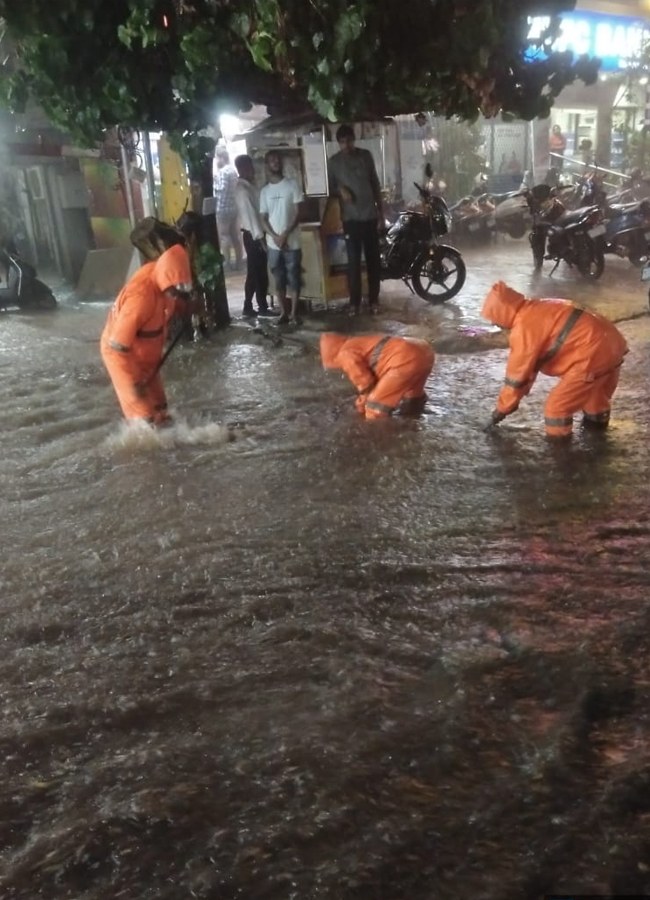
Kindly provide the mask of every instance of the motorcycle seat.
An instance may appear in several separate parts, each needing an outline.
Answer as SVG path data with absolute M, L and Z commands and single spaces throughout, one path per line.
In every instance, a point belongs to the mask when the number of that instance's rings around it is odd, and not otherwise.
M 598 207 L 593 206 L 589 207 L 584 207 L 577 210 L 565 212 L 555 223 L 556 226 L 562 228 L 572 225 L 578 224 L 598 210 Z
M 494 202 L 498 204 L 512 198 L 523 195 L 521 191 L 513 191 L 508 193 L 498 194 L 489 194 L 489 198 Z

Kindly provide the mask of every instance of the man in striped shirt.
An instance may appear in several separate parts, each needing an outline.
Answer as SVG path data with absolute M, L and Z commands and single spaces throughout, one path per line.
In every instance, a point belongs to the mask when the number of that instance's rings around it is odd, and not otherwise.
M 215 188 L 216 198 L 216 216 L 221 248 L 226 264 L 229 264 L 231 247 L 235 257 L 233 268 L 238 271 L 242 262 L 242 247 L 238 223 L 235 190 L 238 179 L 237 171 L 230 163 L 229 153 L 222 147 L 216 149 L 215 155 L 217 167 L 217 172 Z

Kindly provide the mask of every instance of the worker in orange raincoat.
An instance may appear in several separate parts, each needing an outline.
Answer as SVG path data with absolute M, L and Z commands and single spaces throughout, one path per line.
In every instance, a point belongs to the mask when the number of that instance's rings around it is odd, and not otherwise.
M 571 436 L 574 413 L 583 410 L 583 425 L 606 428 L 609 423 L 611 400 L 618 384 L 621 364 L 628 349 L 625 339 L 614 325 L 599 315 L 582 309 L 563 299 L 531 300 L 499 281 L 488 293 L 482 311 L 484 317 L 500 327 L 510 330 L 510 353 L 506 370 L 505 384 L 500 393 L 489 427 L 497 424 L 517 409 L 523 397 L 529 393 L 539 372 L 562 379 L 548 395 L 545 407 L 546 434 L 554 438 Z
M 435 357 L 431 345 L 424 340 L 379 335 L 348 337 L 333 333 L 324 333 L 320 340 L 321 355 L 324 368 L 343 370 L 358 391 L 356 407 L 368 420 L 390 416 L 402 401 L 406 401 L 413 412 L 421 408 L 426 400 L 425 383 L 433 368 Z
M 188 313 L 196 304 L 188 303 L 192 289 L 192 279 L 189 257 L 184 247 L 179 244 L 168 249 L 154 262 L 150 262 L 141 267 L 120 292 L 110 312 L 101 339 L 101 354 L 111 379 L 124 415 L 127 420 L 141 419 L 155 425 L 161 425 L 171 421 L 167 411 L 167 400 L 158 368 L 161 361 L 170 319 L 175 313 Z

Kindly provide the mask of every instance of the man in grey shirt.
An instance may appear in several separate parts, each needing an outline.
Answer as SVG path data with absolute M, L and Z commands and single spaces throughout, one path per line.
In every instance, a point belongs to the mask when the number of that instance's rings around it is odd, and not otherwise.
M 358 314 L 361 303 L 361 254 L 363 249 L 367 268 L 370 311 L 375 314 L 378 310 L 380 279 L 380 257 L 378 228 L 383 209 L 380 185 L 372 155 L 368 150 L 356 148 L 353 128 L 349 125 L 340 125 L 335 136 L 341 149 L 328 160 L 329 193 L 339 199 L 348 256 L 348 277 L 351 313 Z

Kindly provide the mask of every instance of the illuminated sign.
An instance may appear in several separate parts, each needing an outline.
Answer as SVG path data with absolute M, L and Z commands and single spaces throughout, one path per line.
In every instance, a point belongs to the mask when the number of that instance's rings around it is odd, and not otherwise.
M 588 12 L 575 12 L 561 16 L 561 33 L 550 49 L 558 51 L 571 51 L 577 55 L 586 55 L 599 58 L 602 62 L 601 70 L 611 71 L 628 68 L 639 54 L 645 42 L 650 36 L 647 29 L 647 24 L 643 20 L 620 16 L 614 16 Z M 538 40 L 552 21 L 547 17 L 536 17 L 531 20 L 530 40 Z M 531 51 L 530 58 L 544 58 L 543 49 L 538 52 Z

